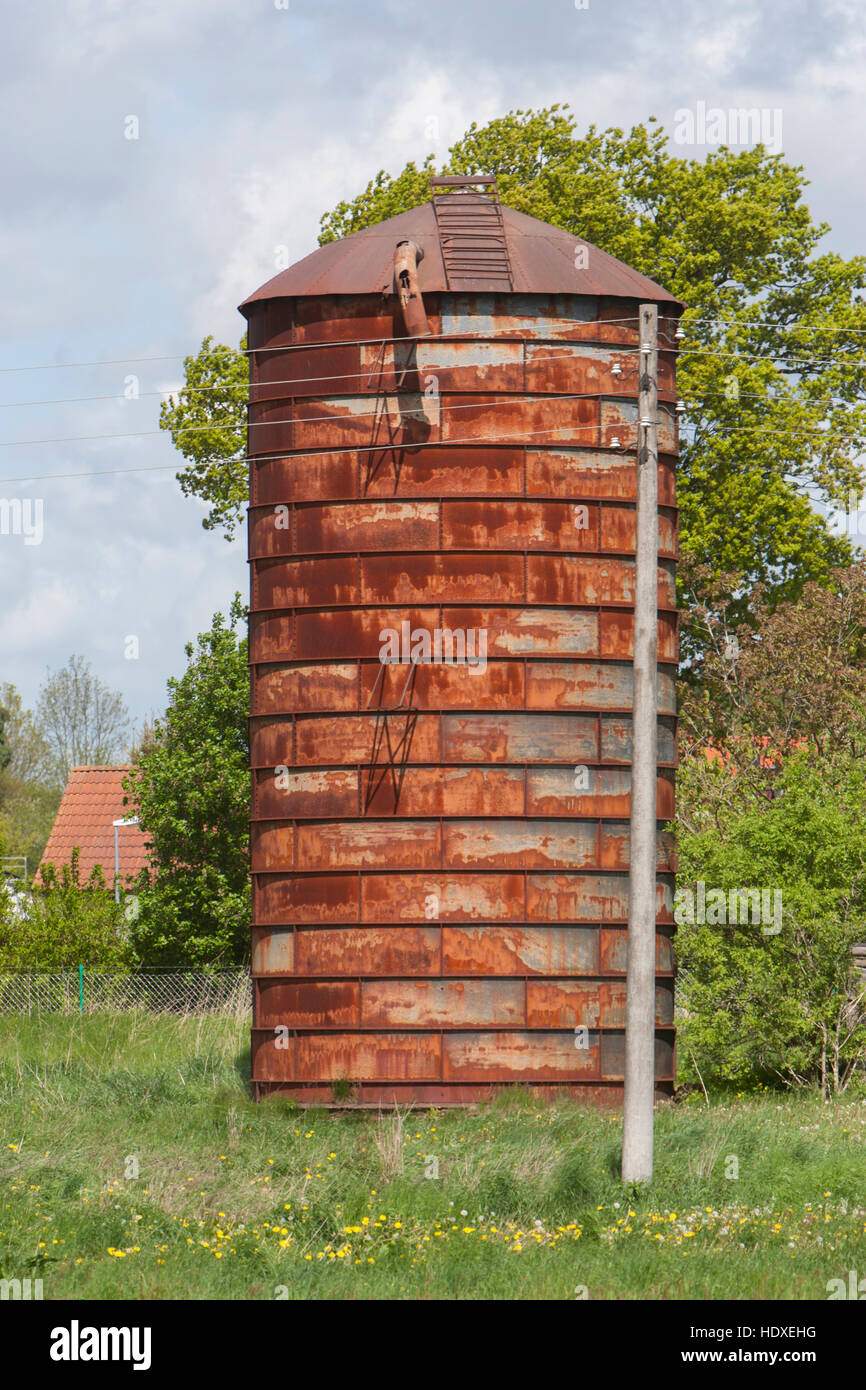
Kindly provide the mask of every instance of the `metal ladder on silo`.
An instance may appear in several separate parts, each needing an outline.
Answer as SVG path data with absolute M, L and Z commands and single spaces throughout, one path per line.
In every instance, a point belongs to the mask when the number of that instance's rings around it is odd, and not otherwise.
M 450 291 L 474 290 L 479 280 L 484 281 L 487 292 L 513 293 L 513 278 L 496 179 L 493 175 L 431 177 L 430 186 L 446 280 Z M 477 192 L 479 187 L 490 190 L 487 195 Z

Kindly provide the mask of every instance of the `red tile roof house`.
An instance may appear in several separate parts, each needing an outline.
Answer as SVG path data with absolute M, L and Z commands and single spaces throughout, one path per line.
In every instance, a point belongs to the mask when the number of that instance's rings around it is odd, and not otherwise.
M 59 808 L 37 872 L 37 878 L 45 864 L 52 863 L 58 868 L 69 862 L 74 848 L 79 848 L 80 883 L 85 885 L 94 866 L 100 865 L 109 889 L 118 889 L 148 863 L 145 834 L 137 822 L 115 826 L 115 822 L 130 820 L 134 814 L 131 808 L 123 806 L 125 793 L 122 784 L 130 769 L 122 766 L 79 766 L 71 769 Z M 117 884 L 115 880 L 116 849 L 117 853 Z

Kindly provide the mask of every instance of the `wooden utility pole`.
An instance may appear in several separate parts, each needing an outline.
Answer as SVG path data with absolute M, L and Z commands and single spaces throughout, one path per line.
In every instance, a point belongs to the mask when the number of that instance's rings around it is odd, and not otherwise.
M 634 651 L 633 741 L 630 828 L 630 857 L 622 1175 L 624 1183 L 649 1182 L 653 1171 L 653 1115 L 655 1072 L 656 803 L 657 759 L 657 634 L 658 468 L 657 419 L 658 313 L 656 304 L 641 304 L 639 314 L 639 369 Z

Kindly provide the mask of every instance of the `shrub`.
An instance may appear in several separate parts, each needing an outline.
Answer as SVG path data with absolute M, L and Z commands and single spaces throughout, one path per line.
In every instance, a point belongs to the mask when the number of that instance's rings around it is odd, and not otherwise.
M 0 968 L 11 970 L 34 968 L 73 969 L 80 963 L 94 968 L 120 969 L 130 965 L 130 954 L 122 905 L 115 902 L 99 866 L 95 867 L 85 884 L 81 882 L 79 851 L 74 849 L 70 862 L 58 869 L 53 865 L 43 866 L 40 885 L 34 885 L 28 895 L 15 898 L 4 888 L 0 890 Z
M 820 760 L 806 752 L 786 759 L 770 798 L 728 798 L 725 814 L 681 835 L 677 949 L 680 962 L 680 1055 L 692 1056 L 703 1076 L 742 1084 L 768 1079 L 788 1085 L 818 1082 L 824 1094 L 842 1092 L 866 1060 L 866 1014 L 863 985 L 853 964 L 852 945 L 866 937 L 866 771 L 857 757 Z M 715 890 L 758 888 L 781 893 L 781 923 L 744 921 L 689 921 L 680 889 L 701 880 Z M 687 759 L 682 774 L 680 796 L 690 797 L 691 773 Z M 736 771 L 720 767 L 714 776 L 732 781 Z

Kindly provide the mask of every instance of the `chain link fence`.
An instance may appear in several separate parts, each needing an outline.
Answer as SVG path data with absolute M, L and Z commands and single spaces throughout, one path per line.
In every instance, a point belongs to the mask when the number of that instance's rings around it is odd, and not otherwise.
M 54 1013 L 69 1015 L 140 1010 L 177 1016 L 216 1014 L 244 1019 L 252 1012 L 251 980 L 248 971 L 123 973 L 94 971 L 84 968 L 77 971 L 56 972 L 37 970 L 0 973 L 0 1015 Z

